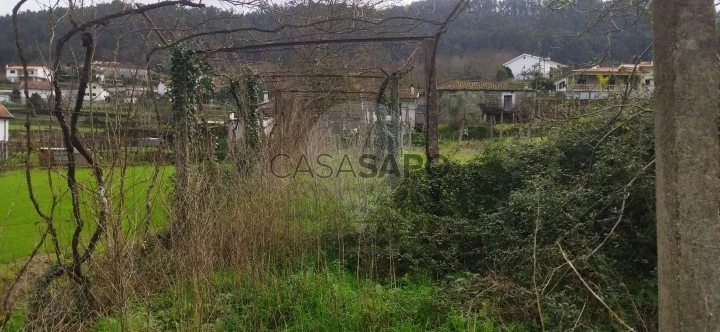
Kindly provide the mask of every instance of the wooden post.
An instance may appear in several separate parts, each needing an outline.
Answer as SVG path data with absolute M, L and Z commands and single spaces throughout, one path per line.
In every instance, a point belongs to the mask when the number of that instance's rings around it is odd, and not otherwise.
M 278 130 L 277 134 L 281 143 L 284 144 L 285 124 L 285 117 L 283 105 L 283 94 L 281 90 L 276 90 L 275 92 L 274 111 L 274 115 L 275 119 L 273 127 L 273 132 Z M 280 151 L 283 152 L 283 150 Z
M 426 98 L 425 127 L 425 149 L 428 166 L 436 162 L 439 157 L 438 134 L 438 105 L 436 79 L 436 61 L 437 39 L 433 38 L 428 38 L 423 41 L 423 46 L 425 57 Z

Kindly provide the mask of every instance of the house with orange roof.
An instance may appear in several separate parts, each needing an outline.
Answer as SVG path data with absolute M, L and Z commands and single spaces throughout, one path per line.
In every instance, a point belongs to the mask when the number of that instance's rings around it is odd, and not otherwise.
M 32 65 L 34 66 L 27 66 L 28 81 L 51 81 L 51 70 L 43 66 Z M 17 83 L 25 80 L 25 73 L 23 70 L 23 66 L 16 65 L 12 66 L 6 65 L 6 79 L 13 83 Z
M 654 69 L 653 62 L 641 62 L 637 64 L 622 64 L 618 66 L 595 66 L 588 68 L 571 70 L 570 74 L 564 76 L 554 81 L 555 88 L 556 92 L 560 92 L 568 98 L 575 99 L 589 100 L 596 99 L 606 99 L 621 96 L 627 92 L 629 97 L 634 98 L 645 98 L 651 96 L 654 89 Z

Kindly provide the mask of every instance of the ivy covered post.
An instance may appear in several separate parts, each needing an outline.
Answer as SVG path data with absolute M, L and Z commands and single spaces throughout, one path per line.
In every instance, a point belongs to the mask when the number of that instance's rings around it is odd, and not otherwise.
M 399 142 L 400 124 L 399 96 L 398 85 L 398 75 L 394 74 L 385 79 L 382 83 L 377 96 L 375 114 L 376 118 L 375 127 L 375 154 L 384 166 L 391 166 L 385 164 L 392 161 L 394 170 L 398 170 L 400 150 Z M 388 127 L 387 119 L 388 111 L 391 118 L 390 123 Z M 386 92 L 390 88 L 390 98 L 388 98 Z M 389 156 L 393 160 L 386 160 Z
M 389 77 L 382 81 L 376 100 L 375 109 L 375 154 L 378 160 L 382 161 L 386 155 L 388 148 L 388 133 L 386 121 L 387 109 L 388 101 L 385 92 L 390 82 L 390 78 Z
M 247 80 L 246 85 L 246 91 L 248 103 L 248 109 L 245 113 L 245 129 L 246 143 L 250 150 L 256 153 L 260 151 L 260 127 L 259 94 L 260 92 L 258 76 L 256 75 L 250 75 Z
M 172 51 L 170 76 L 171 84 L 169 91 L 171 102 L 174 136 L 175 182 L 175 199 L 176 221 L 185 221 L 187 217 L 183 196 L 184 190 L 188 184 L 189 176 L 190 152 L 191 154 L 190 143 L 194 127 L 195 111 L 194 105 L 196 100 L 198 83 L 201 71 L 200 61 L 195 53 L 191 50 L 182 49 L 178 48 Z

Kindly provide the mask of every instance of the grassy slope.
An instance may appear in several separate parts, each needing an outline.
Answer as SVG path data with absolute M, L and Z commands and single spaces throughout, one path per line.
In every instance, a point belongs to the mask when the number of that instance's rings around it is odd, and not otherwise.
M 0 264 L 10 263 L 29 255 L 36 244 L 45 227 L 37 215 L 29 198 L 24 171 L 13 171 L 0 175 Z M 131 224 L 142 219 L 144 212 L 145 191 L 152 175 L 153 168 L 149 166 L 135 166 L 127 169 L 125 197 L 126 203 L 125 212 Z M 68 245 L 74 226 L 71 211 L 70 196 L 68 191 L 64 174 L 52 172 L 51 177 L 59 201 L 55 217 L 57 227 L 59 231 L 62 244 Z M 51 206 L 52 195 L 48 185 L 48 174 L 46 170 L 33 170 L 32 175 L 34 191 L 42 209 L 47 212 Z M 163 204 L 167 186 L 163 186 L 163 190 L 155 193 L 153 200 L 155 207 L 152 218 L 154 223 L 158 223 L 164 220 L 166 214 Z M 80 181 L 85 184 L 91 184 L 90 169 L 80 169 L 79 174 Z M 119 174 L 115 174 L 110 179 L 113 189 L 113 199 L 117 201 Z M 166 183 L 172 170 L 165 168 L 160 172 L 159 181 Z M 87 224 L 91 226 L 86 229 L 86 236 L 94 229 L 92 219 L 88 219 Z M 85 190 L 83 194 L 84 199 L 89 199 L 90 191 Z M 51 249 L 47 244 L 42 250 L 47 251 Z M 87 209 L 84 214 L 89 215 Z

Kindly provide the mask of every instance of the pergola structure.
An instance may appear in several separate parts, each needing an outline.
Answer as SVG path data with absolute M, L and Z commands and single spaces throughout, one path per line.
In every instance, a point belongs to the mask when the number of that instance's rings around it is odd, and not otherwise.
M 272 40 L 263 42 L 208 48 L 200 48 L 195 51 L 206 58 L 223 54 L 249 54 L 255 52 L 302 48 L 313 46 L 344 45 L 384 45 L 392 43 L 416 43 L 421 48 L 425 58 L 424 65 L 426 100 L 425 124 L 424 128 L 425 138 L 425 153 L 428 161 L 427 166 L 435 163 L 439 158 L 438 135 L 438 99 L 436 71 L 436 55 L 438 40 L 446 31 L 450 23 L 454 21 L 468 6 L 469 0 L 459 0 L 453 9 L 442 22 L 435 22 L 427 20 L 417 19 L 421 23 L 434 25 L 438 27 L 434 33 L 425 35 L 401 35 L 397 33 L 387 36 L 383 35 L 379 36 L 320 39 L 294 40 Z M 385 72 L 335 72 L 323 73 L 279 71 L 257 72 L 259 76 L 264 79 L 298 78 L 303 79 L 313 78 L 372 79 L 386 79 L 392 75 L 395 83 L 390 86 L 391 102 L 397 104 L 398 92 L 397 80 L 409 70 L 397 71 L 389 74 Z M 216 34 L 231 33 L 252 30 L 257 32 L 272 33 L 285 29 L 294 28 L 290 25 L 283 25 L 274 29 L 261 30 L 243 28 L 204 32 L 189 35 L 179 39 L 175 42 L 168 42 L 161 36 L 165 44 L 152 51 L 170 48 L 184 41 Z M 319 93 L 352 94 L 361 92 L 340 89 L 319 91 L 295 89 L 286 89 L 276 91 L 282 93 Z M 151 20 L 145 15 L 149 25 L 154 26 Z M 416 19 L 404 17 L 398 19 L 411 20 Z

